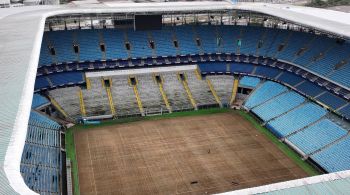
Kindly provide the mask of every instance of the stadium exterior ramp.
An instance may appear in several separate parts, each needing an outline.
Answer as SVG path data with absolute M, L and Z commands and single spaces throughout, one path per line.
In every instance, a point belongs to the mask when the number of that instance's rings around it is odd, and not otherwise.
M 233 4 L 229 2 L 172 2 L 170 3 L 154 3 L 150 4 L 144 3 L 105 4 L 74 6 L 53 6 L 25 7 L 9 9 L 2 9 L 0 13 L 0 66 L 1 70 L 0 75 L 0 90 L 1 94 L 0 99 L 0 130 L 1 134 L 0 143 L 0 194 L 36 194 L 26 186 L 20 173 L 20 165 L 23 149 L 25 142 L 30 111 L 39 56 L 46 18 L 53 16 L 67 14 L 96 13 L 142 13 L 151 12 L 158 13 L 187 11 L 224 10 L 236 10 L 234 9 L 253 11 L 279 17 L 292 22 L 326 31 L 343 37 L 350 38 L 350 16 L 339 12 L 329 11 L 311 8 L 302 8 L 294 6 L 261 4 Z M 342 174 L 349 176 L 349 171 Z

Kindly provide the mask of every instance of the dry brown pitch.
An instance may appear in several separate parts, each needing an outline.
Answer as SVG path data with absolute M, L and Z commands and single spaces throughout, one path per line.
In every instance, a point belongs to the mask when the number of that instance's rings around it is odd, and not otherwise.
M 181 117 L 179 118 L 136 122 L 132 123 L 75 132 L 75 139 L 79 173 L 80 191 L 82 195 L 99 194 L 103 195 L 108 194 L 194 194 L 217 193 L 304 177 L 308 175 L 302 170 L 261 134 L 247 121 L 237 113 L 225 113 L 202 116 Z

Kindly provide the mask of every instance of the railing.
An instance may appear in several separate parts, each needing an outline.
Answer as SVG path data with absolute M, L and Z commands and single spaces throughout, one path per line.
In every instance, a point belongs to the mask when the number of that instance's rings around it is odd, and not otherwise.
M 214 87 L 211 82 L 210 79 L 206 79 L 209 87 L 211 91 L 211 92 L 213 95 L 216 101 L 220 106 L 220 107 L 224 107 L 223 106 L 219 97 L 217 94 L 215 89 L 214 88 Z
M 164 92 L 163 85 L 162 83 L 158 83 L 159 89 L 162 96 L 164 102 L 170 114 L 172 111 L 172 110 L 167 97 L 166 93 Z
M 111 87 L 106 87 L 106 91 L 108 96 L 109 103 L 112 115 L 115 116 L 116 114 L 116 113 L 113 100 L 112 95 L 110 88 Z
M 195 110 L 198 110 L 196 102 L 194 99 L 190 90 L 187 83 L 187 79 L 186 75 L 184 75 L 185 79 L 184 80 L 181 78 L 179 73 L 178 72 L 177 76 L 179 80 L 183 85 L 190 101 Z
M 79 89 L 78 96 L 79 96 L 80 108 L 80 109 L 82 116 L 86 116 L 86 112 L 83 98 L 83 94 L 81 89 Z
M 139 109 L 142 115 L 144 116 L 144 112 L 142 102 L 138 92 L 137 85 L 133 85 L 133 88 L 137 102 Z
M 238 88 L 239 80 L 236 78 L 235 77 L 234 84 L 232 90 L 232 94 L 230 102 L 230 104 L 231 106 L 234 102 L 235 101 Z
M 202 80 L 202 78 L 201 73 L 200 73 L 198 68 L 196 69 L 195 70 L 195 74 L 198 80 Z

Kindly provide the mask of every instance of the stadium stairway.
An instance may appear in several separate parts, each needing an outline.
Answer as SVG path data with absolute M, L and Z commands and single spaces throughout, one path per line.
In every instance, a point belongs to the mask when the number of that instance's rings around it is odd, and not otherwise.
M 91 88 L 90 90 L 84 89 L 82 89 L 82 95 L 84 106 L 85 111 L 87 117 L 91 117 L 105 115 L 112 115 L 107 93 L 105 87 L 105 82 L 104 78 L 100 77 L 91 77 L 90 79 L 89 77 L 91 84 Z
M 67 119 L 69 119 L 69 116 L 68 115 L 63 109 L 57 102 L 55 99 L 49 96 L 47 97 L 51 100 L 50 101 L 55 108 Z
M 137 85 L 138 85 L 138 81 L 136 77 L 134 77 L 135 83 L 132 82 L 132 77 L 129 77 L 128 81 L 130 86 L 132 87 L 134 92 L 135 96 L 138 106 L 139 109 L 142 116 L 145 116 L 145 114 L 143 106 L 138 90 Z
M 228 75 L 208 75 L 207 74 L 206 79 L 210 80 L 211 84 L 212 84 L 214 89 L 215 89 L 217 95 L 220 99 L 221 104 L 226 107 L 229 107 L 231 98 L 232 96 L 232 92 L 234 80 L 234 76 Z
M 136 100 L 136 99 L 133 87 L 129 83 L 129 76 L 125 75 L 121 76 L 112 76 L 111 79 L 112 83 L 111 84 L 111 90 L 113 101 L 115 105 L 115 109 L 118 117 L 133 116 L 137 116 L 141 115 L 138 104 Z
M 232 91 L 231 95 L 232 93 L 230 101 L 230 105 L 232 105 L 234 102 L 235 101 L 238 89 L 239 82 L 238 78 L 234 78 Z
M 284 73 L 280 75 L 282 76 L 284 82 L 288 83 L 301 93 L 310 96 L 309 98 L 314 99 L 325 105 L 330 106 L 330 109 L 348 118 L 347 116 L 350 111 L 348 111 L 349 106 L 347 106 L 348 103 L 341 97 L 335 95 L 328 91 L 324 87 L 318 86 L 321 84 L 313 83 L 306 78 L 296 75 L 299 74 L 303 74 L 307 71 L 297 71 L 297 73 L 293 75 L 286 71 L 279 71 L 279 73 Z M 200 63 L 199 66 L 206 71 L 215 71 L 212 73 L 221 74 L 228 74 L 226 73 L 215 73 L 219 70 L 227 71 L 227 67 L 233 68 L 229 65 L 228 67 L 226 63 L 217 62 L 219 63 L 214 63 Z M 86 86 L 90 85 L 91 89 L 91 83 L 90 79 L 83 78 L 85 74 L 80 74 L 72 77 L 77 78 L 85 82 Z M 270 66 L 255 66 L 260 68 L 255 70 L 257 74 L 261 74 L 264 72 L 266 73 L 268 69 L 264 70 Z M 206 102 L 203 104 L 199 104 L 196 95 L 193 90 L 191 86 L 189 87 L 198 107 L 198 105 L 210 105 Z M 108 95 L 105 89 L 104 95 L 108 98 L 105 98 L 106 100 L 105 104 L 110 108 L 109 104 Z M 238 85 L 242 85 L 245 78 L 253 78 L 251 77 L 243 76 Z M 218 104 L 211 92 L 209 96 L 214 100 L 215 104 Z M 210 92 L 210 88 L 207 82 L 205 88 Z M 65 110 L 68 110 L 62 106 L 63 110 L 67 112 L 67 115 L 70 116 L 71 114 Z M 60 87 L 68 87 L 73 86 L 69 83 L 68 84 Z M 84 89 L 84 83 L 80 83 L 72 85 L 82 85 Z M 72 78 L 70 78 L 64 82 L 70 82 Z M 224 102 L 219 95 L 220 100 L 223 105 Z M 143 93 L 141 93 L 141 100 L 144 101 L 144 98 L 142 97 Z M 196 71 L 195 73 L 196 77 L 200 76 Z M 64 81 L 60 79 L 59 83 L 63 83 Z M 164 109 L 168 110 L 165 104 Z M 143 105 L 143 107 L 148 107 L 150 106 Z M 241 65 L 247 67 L 250 65 Z M 292 66 L 286 66 L 288 69 Z M 345 93 L 339 90 L 339 93 Z M 277 75 L 277 73 L 274 73 L 273 76 Z M 234 67 L 238 67 L 238 65 L 234 65 Z M 113 112 L 109 108 L 109 112 Z M 208 73 L 203 73 L 204 76 Z M 50 89 L 51 92 L 55 90 Z M 216 87 L 214 88 L 217 93 Z M 138 85 L 141 87 L 144 85 Z M 159 88 L 158 86 L 153 88 Z M 226 102 L 225 105 L 229 105 Z M 59 76 L 62 78 L 64 76 Z M 330 85 L 326 83 L 325 85 Z M 88 87 L 86 87 L 88 92 Z M 159 89 L 155 91 L 160 91 Z M 325 83 L 323 80 L 322 83 Z M 158 92 L 160 94 L 159 97 L 162 95 Z M 168 102 L 170 106 L 170 102 Z M 164 83 L 163 86 L 164 89 Z
M 137 75 L 137 87 L 140 98 L 142 101 L 143 108 L 146 115 L 152 114 L 156 114 L 165 112 L 169 112 L 165 102 L 160 90 L 159 85 L 156 78 L 153 74 L 149 73 L 147 74 L 141 74 Z M 160 81 L 160 76 L 159 78 L 157 77 Z
M 91 85 L 90 80 L 89 78 L 85 77 L 86 85 L 86 89 L 89 90 L 91 89 Z
M 172 109 L 172 111 L 189 110 L 194 109 L 190 101 L 183 85 L 176 72 L 166 72 L 161 74 L 163 81 L 163 86 L 164 92 L 165 92 L 168 99 L 168 101 Z
M 78 97 L 79 95 L 80 110 L 82 116 L 86 116 L 86 112 L 85 107 L 83 96 L 82 90 L 79 88 Z
M 117 114 L 115 110 L 115 104 L 114 104 L 112 95 L 111 91 L 110 86 L 107 86 L 105 87 L 108 98 L 109 103 L 112 115 L 114 116 L 118 115 Z M 109 78 L 110 83 L 112 83 L 111 78 Z
M 158 80 L 157 80 L 155 75 L 153 75 L 154 79 L 154 81 L 155 79 L 158 85 L 159 89 L 159 90 L 162 96 L 164 102 L 170 114 L 171 112 L 172 114 L 172 109 L 170 105 L 169 101 L 163 87 L 163 84 L 164 80 L 162 76 L 157 77 L 160 79 Z
M 62 88 L 51 90 L 48 92 L 48 96 L 52 97 L 70 118 L 74 119 L 74 120 L 81 116 L 81 110 L 79 97 L 79 93 L 80 87 L 75 86 L 73 87 Z
M 177 73 L 178 80 L 181 82 L 186 92 L 187 96 L 190 101 L 192 105 L 195 110 L 198 110 L 197 104 L 195 100 L 194 99 L 189 87 L 188 87 L 186 75 L 185 73 Z
M 215 99 L 209 87 L 207 82 L 204 80 L 202 80 L 202 78 L 200 74 L 197 69 L 193 70 L 188 70 L 184 72 L 184 78 L 186 83 L 190 90 L 192 96 L 196 103 L 197 108 L 206 107 L 218 106 L 219 105 Z
M 210 90 L 214 97 L 216 101 L 219 105 L 220 107 L 224 107 L 223 106 L 219 97 L 216 92 L 216 91 L 213 86 L 210 80 L 208 79 L 206 79 L 207 82 Z

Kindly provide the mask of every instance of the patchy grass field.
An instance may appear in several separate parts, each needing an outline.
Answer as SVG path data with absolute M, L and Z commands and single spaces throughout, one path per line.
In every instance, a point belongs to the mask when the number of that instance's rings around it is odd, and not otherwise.
M 216 193 L 304 177 L 319 174 L 309 165 L 300 159 L 297 154 L 275 138 L 269 131 L 262 127 L 249 115 L 240 111 L 233 111 L 226 109 L 210 109 L 206 110 L 174 113 L 166 115 L 141 118 L 133 118 L 109 121 L 96 126 L 77 126 L 68 130 L 66 134 L 66 141 L 67 155 L 72 161 L 74 185 L 74 194 L 101 194 L 138 194 L 142 192 L 148 194 L 191 194 Z M 75 156 L 75 148 L 77 152 Z

